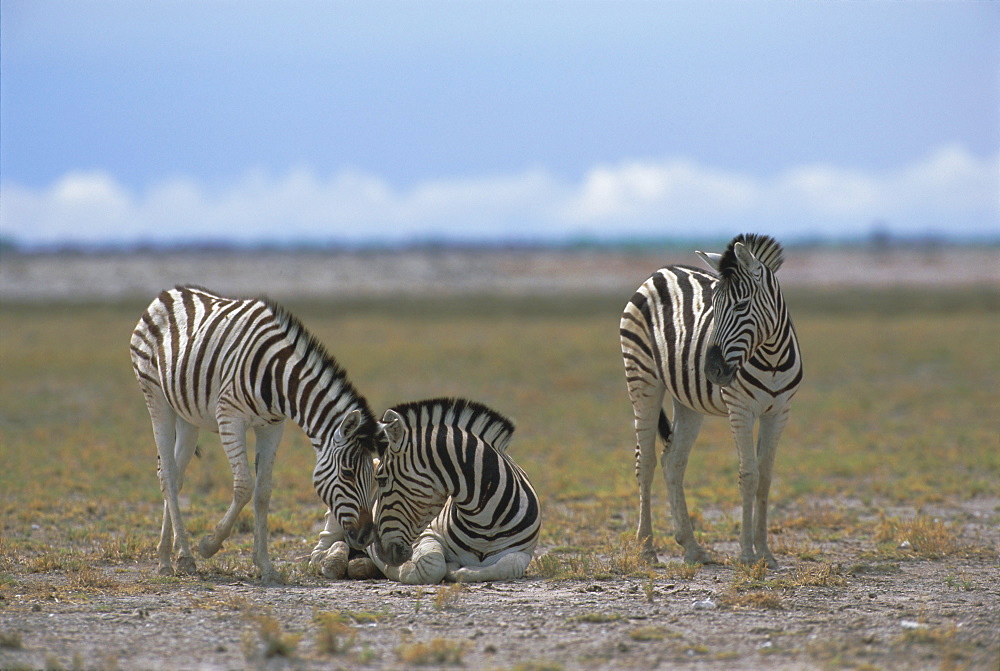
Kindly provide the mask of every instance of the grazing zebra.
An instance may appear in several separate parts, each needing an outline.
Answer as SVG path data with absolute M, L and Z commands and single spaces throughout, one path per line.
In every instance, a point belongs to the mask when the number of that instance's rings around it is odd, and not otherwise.
M 695 540 L 683 490 L 683 479 L 690 451 L 705 415 L 727 415 L 739 453 L 739 482 L 742 501 L 741 562 L 752 563 L 763 558 L 771 568 L 778 566 L 767 544 L 767 505 L 776 447 L 802 376 L 799 344 L 775 275 L 783 261 L 781 245 L 769 236 L 747 234 L 734 237 L 723 254 L 698 253 L 718 275 L 681 265 L 660 269 L 642 285 L 627 304 L 619 327 L 629 395 L 633 406 L 636 438 L 636 475 L 639 486 L 639 522 L 637 534 L 648 560 L 656 561 L 651 528 L 650 490 L 655 468 L 655 435 L 657 428 L 665 447 L 661 459 L 675 526 L 675 539 L 684 549 L 686 562 L 707 563 L 712 559 Z M 662 406 L 667 390 L 673 398 L 673 431 Z M 755 446 L 754 424 L 760 422 Z
M 233 473 L 234 485 L 232 504 L 213 532 L 202 540 L 198 549 L 203 558 L 213 556 L 229 536 L 240 511 L 253 495 L 255 516 L 254 561 L 265 584 L 278 581 L 267 552 L 267 524 L 273 462 L 287 417 L 304 429 L 317 453 L 313 479 L 317 494 L 336 515 L 328 516 L 326 531 L 336 533 L 360 550 L 372 542 L 375 533 L 370 508 L 374 493 L 373 457 L 380 449 L 377 424 L 365 399 L 354 388 L 336 362 L 291 313 L 267 299 L 236 299 L 219 296 L 199 287 L 188 286 L 162 291 L 143 314 L 131 337 L 131 359 L 151 417 L 158 454 L 158 474 L 164 501 L 163 523 L 158 549 L 160 574 L 172 574 L 171 551 L 176 546 L 179 572 L 194 572 L 195 566 L 179 510 L 178 497 L 186 467 L 195 451 L 199 428 L 219 433 Z M 249 465 L 245 434 L 254 429 L 256 485 Z
M 459 399 L 437 399 L 401 405 L 387 411 L 380 426 L 388 438 L 388 448 L 376 474 L 380 494 L 376 508 L 377 541 L 369 553 L 389 578 L 410 584 L 435 584 L 446 578 L 460 583 L 510 579 L 523 576 L 536 545 L 540 526 L 539 501 L 524 471 L 505 453 L 514 429 L 512 422 L 481 404 Z

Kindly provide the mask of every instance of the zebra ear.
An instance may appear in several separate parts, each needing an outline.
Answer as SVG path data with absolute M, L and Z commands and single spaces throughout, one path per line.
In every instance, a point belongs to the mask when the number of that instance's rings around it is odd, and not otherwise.
M 762 264 L 742 242 L 736 242 L 733 249 L 736 257 L 741 266 L 759 280 L 762 274 Z
M 695 251 L 711 269 L 716 272 L 719 272 L 719 265 L 723 255 L 716 253 L 708 253 L 699 251 Z
M 397 452 L 401 449 L 404 439 L 405 428 L 402 418 L 398 413 L 389 408 L 383 416 L 383 421 L 379 424 L 379 428 L 387 437 L 389 444 L 389 450 L 392 452 Z
M 335 433 L 335 442 L 339 444 L 347 443 L 359 430 L 363 423 L 363 417 L 360 410 L 355 409 L 346 415 L 337 429 Z

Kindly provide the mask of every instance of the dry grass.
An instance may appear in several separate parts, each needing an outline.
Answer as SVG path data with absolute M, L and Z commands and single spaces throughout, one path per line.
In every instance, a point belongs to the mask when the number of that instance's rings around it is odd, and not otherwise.
M 779 451 L 771 500 L 772 547 L 783 565 L 800 563 L 793 571 L 769 572 L 762 566 L 724 568 L 715 602 L 739 615 L 793 608 L 796 595 L 831 593 L 863 580 L 905 572 L 907 562 L 996 555 L 963 533 L 961 521 L 941 521 L 929 512 L 950 501 L 1000 496 L 1000 417 L 990 412 L 1000 380 L 999 313 L 980 299 L 950 295 L 946 312 L 922 312 L 923 295 L 900 308 L 896 297 L 871 294 L 859 311 L 842 304 L 828 312 L 829 298 L 797 293 L 791 307 L 804 352 L 805 378 Z M 304 622 L 281 622 L 239 597 L 220 597 L 212 583 L 251 580 L 252 513 L 244 511 L 234 536 L 212 560 L 199 560 L 198 576 L 164 578 L 134 567 L 153 565 L 162 509 L 150 423 L 128 359 L 127 338 L 147 301 L 128 305 L 0 306 L 0 601 L 45 609 L 56 603 L 86 606 L 98 595 L 173 595 L 178 585 L 197 588 L 198 596 L 183 603 L 198 614 L 221 614 L 239 623 L 248 665 L 291 664 L 318 656 L 326 663 L 364 666 L 369 656 L 361 627 L 389 616 L 380 612 L 322 611 Z M 634 540 L 637 519 L 630 406 L 625 391 L 617 332 L 622 299 L 530 299 L 493 302 L 474 299 L 428 299 L 413 307 L 387 301 L 349 307 L 314 304 L 290 306 L 340 361 L 377 411 L 402 400 L 452 394 L 481 400 L 514 419 L 518 427 L 510 452 L 526 470 L 540 496 L 543 516 L 540 550 L 528 575 L 555 580 L 625 579 L 635 587 L 634 599 L 657 602 L 710 569 L 683 563 L 674 540 L 661 476 L 654 482 L 654 534 L 664 564 L 645 566 Z M 738 536 L 738 468 L 727 423 L 709 419 L 691 456 L 685 485 L 697 537 L 723 562 Z M 296 584 L 324 513 L 311 486 L 313 452 L 301 432 L 290 426 L 279 452 L 271 508 L 271 554 L 287 583 Z M 190 464 L 183 493 L 185 520 L 195 541 L 214 526 L 230 501 L 231 476 L 217 436 L 201 435 L 201 457 Z M 725 661 L 730 651 L 681 640 L 673 628 L 632 625 L 598 607 L 563 625 L 583 630 L 616 627 L 630 647 L 661 647 L 680 662 L 701 658 Z M 901 632 L 887 643 L 905 661 L 921 656 L 959 668 L 975 657 L 966 634 L 947 622 Z M 446 638 L 400 639 L 392 660 L 393 637 L 381 660 L 409 666 L 462 664 L 471 644 Z M 850 633 L 801 645 L 805 667 L 863 666 L 866 644 Z M 414 616 L 444 618 L 464 610 L 468 596 L 461 585 L 414 590 Z M 984 588 L 958 570 L 942 575 L 940 587 L 959 597 Z M 65 655 L 50 665 L 115 667 L 115 659 L 71 660 Z M 857 563 L 842 568 L 829 558 L 830 548 L 851 548 Z M 0 648 L 13 651 L 22 641 L 14 631 L 1 631 Z M 560 668 L 542 659 L 521 669 Z
M 353 645 L 357 637 L 357 629 L 349 624 L 348 617 L 339 612 L 318 612 L 314 614 L 313 621 L 317 628 L 315 642 L 317 650 L 324 654 L 337 655 L 347 653 Z
M 267 659 L 275 657 L 293 657 L 302 635 L 285 632 L 280 623 L 270 612 L 259 613 L 248 614 L 247 619 L 252 625 L 252 631 L 248 631 L 244 636 L 244 654 L 249 661 L 262 658 Z
M 405 664 L 417 666 L 432 665 L 460 665 L 467 646 L 467 642 L 440 638 L 434 638 L 427 642 L 404 642 L 397 647 L 396 654 L 400 661 Z
M 671 638 L 680 638 L 680 634 L 676 633 L 666 627 L 658 625 L 648 625 L 635 628 L 629 632 L 629 638 L 635 641 L 662 641 Z
M 637 577 L 646 577 L 650 575 L 650 567 L 641 556 L 641 545 L 637 542 L 632 534 L 620 537 L 608 538 L 586 550 L 582 550 L 578 547 L 564 548 L 556 548 L 536 558 L 531 569 L 533 575 L 552 580 L 585 579 L 594 579 L 603 580 L 626 576 Z
M 797 293 L 791 307 L 804 352 L 805 379 L 780 448 L 772 494 L 772 531 L 776 552 L 823 564 L 824 544 L 866 537 L 882 559 L 937 558 L 971 551 L 958 530 L 925 515 L 907 521 L 883 514 L 891 505 L 926 506 L 953 499 L 1000 495 L 1000 450 L 995 449 L 1000 417 L 983 411 L 995 404 L 1000 356 L 995 340 L 1000 314 L 983 304 L 980 291 L 963 310 L 960 297 L 950 297 L 947 314 L 904 309 L 873 293 L 859 312 L 823 313 L 823 300 Z M 688 580 L 699 569 L 672 562 L 651 569 L 644 565 L 632 540 L 637 521 L 630 408 L 624 386 L 617 331 L 622 299 L 528 299 L 491 302 L 462 298 L 423 300 L 417 309 L 404 309 L 390 301 L 339 308 L 315 303 L 290 306 L 337 357 L 377 410 L 396 402 L 441 395 L 477 398 L 513 418 L 519 426 L 510 450 L 532 479 L 543 505 L 542 553 L 529 569 L 533 575 L 552 579 L 633 576 L 663 580 Z M 4 306 L 0 312 L 0 418 L 4 467 L 0 472 L 0 592 L 10 589 L 3 577 L 31 574 L 75 576 L 68 590 L 156 590 L 164 585 L 157 576 L 129 585 L 100 584 L 85 568 L 153 561 L 162 509 L 149 419 L 128 362 L 127 338 L 146 301 L 120 305 Z M 314 454 L 301 432 L 289 426 L 275 469 L 271 516 L 272 552 L 289 583 L 298 579 L 295 558 L 307 553 L 323 513 L 310 482 Z M 685 484 L 698 538 L 708 545 L 735 540 L 738 529 L 737 465 L 727 423 L 708 419 L 691 459 Z M 212 528 L 229 504 L 231 475 L 216 436 L 202 434 L 202 458 L 191 463 L 184 488 L 186 522 L 194 539 Z M 209 575 L 242 578 L 252 575 L 249 509 L 220 554 L 198 566 Z M 659 475 L 654 487 L 654 532 L 663 558 L 678 558 Z
M 435 610 L 443 610 L 456 607 L 459 603 L 461 595 L 465 590 L 463 583 L 454 583 L 447 585 L 443 585 L 437 588 L 433 602 Z
M 893 517 L 882 517 L 875 531 L 875 540 L 886 547 L 889 552 L 902 550 L 911 551 L 919 556 L 934 559 L 963 552 L 968 547 L 960 542 L 956 533 L 940 520 L 932 519 L 924 515 L 920 515 L 906 521 Z

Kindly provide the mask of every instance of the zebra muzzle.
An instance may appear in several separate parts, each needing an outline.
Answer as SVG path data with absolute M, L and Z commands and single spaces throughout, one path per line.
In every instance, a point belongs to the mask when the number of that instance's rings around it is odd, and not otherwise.
M 726 362 L 721 349 L 718 345 L 714 344 L 710 346 L 706 355 L 704 371 L 707 378 L 711 383 L 721 386 L 726 386 L 732 383 L 737 371 L 737 366 L 730 365 Z
M 375 542 L 377 534 L 375 525 L 370 514 L 363 513 L 356 522 L 343 524 L 344 529 L 347 542 L 354 550 L 362 550 Z

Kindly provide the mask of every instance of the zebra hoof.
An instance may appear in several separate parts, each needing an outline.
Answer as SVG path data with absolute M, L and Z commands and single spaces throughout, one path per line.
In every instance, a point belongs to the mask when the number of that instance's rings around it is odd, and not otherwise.
M 201 540 L 198 545 L 198 553 L 204 558 L 209 558 L 218 552 L 221 547 L 221 542 L 216 542 L 213 536 L 207 536 Z
M 193 557 L 189 556 L 179 556 L 176 561 L 176 573 L 181 574 L 189 575 L 196 573 L 196 566 Z
M 779 564 L 772 555 L 767 554 L 760 556 L 755 555 L 751 556 L 747 556 L 741 555 L 737 562 L 738 563 L 745 566 L 753 566 L 763 561 L 767 569 L 771 570 L 779 568 Z
M 343 541 L 339 541 L 334 543 L 323 558 L 319 561 L 320 574 L 327 579 L 336 580 L 342 579 L 347 575 L 349 551 L 347 544 Z
M 382 573 L 371 559 L 366 557 L 350 560 L 347 566 L 347 577 L 351 579 L 360 580 L 374 579 L 384 577 Z
M 262 572 L 261 577 L 261 582 L 262 586 L 276 586 L 285 585 L 284 581 L 276 570 L 271 569 L 265 572 Z
M 691 551 L 686 551 L 684 561 L 689 564 L 699 564 L 704 565 L 715 564 L 719 563 L 710 556 L 703 548 L 698 547 Z

